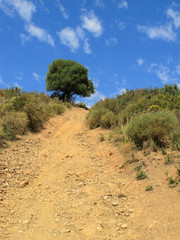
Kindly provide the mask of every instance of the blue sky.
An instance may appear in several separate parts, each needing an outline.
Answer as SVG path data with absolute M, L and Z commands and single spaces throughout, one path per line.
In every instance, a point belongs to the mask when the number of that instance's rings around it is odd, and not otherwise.
M 91 105 L 101 98 L 115 96 L 122 93 L 126 88 L 131 89 L 155 86 L 161 87 L 165 84 L 172 84 L 177 83 L 180 87 L 180 4 L 179 0 L 174 1 L 166 0 L 50 0 L 0 0 L 0 88 L 3 88 L 15 86 L 20 87 L 27 91 L 45 91 L 45 80 L 48 69 L 48 65 L 54 60 L 59 58 L 75 60 L 89 69 L 89 78 L 91 78 L 96 88 L 96 93 L 89 98 L 83 100 L 86 104 Z

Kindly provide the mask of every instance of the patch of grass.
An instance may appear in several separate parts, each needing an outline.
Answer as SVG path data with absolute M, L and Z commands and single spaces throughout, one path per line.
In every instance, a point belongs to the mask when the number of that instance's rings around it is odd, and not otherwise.
M 140 171 L 142 167 L 146 165 L 144 161 L 142 162 L 137 166 L 133 169 L 139 171 Z
M 152 191 L 153 190 L 153 186 L 151 185 L 147 186 L 146 186 L 145 190 L 148 191 Z
M 170 155 L 168 153 L 166 160 L 165 159 L 165 164 L 171 164 L 172 162 Z
M 168 184 L 170 188 L 172 188 L 176 186 L 176 180 L 171 177 L 169 177 L 168 180 L 169 181 Z
M 86 103 L 80 102 L 77 104 L 75 105 L 80 108 L 85 108 L 83 109 L 88 110 L 88 107 L 84 104 Z
M 151 153 L 150 151 L 146 152 L 145 150 L 144 155 L 144 156 L 148 156 L 152 154 Z
M 105 138 L 103 134 L 101 132 L 100 137 L 100 142 L 105 141 Z
M 161 148 L 162 152 L 163 155 L 167 155 L 167 152 L 163 147 Z
M 148 177 L 146 173 L 142 171 L 138 171 L 136 176 L 136 180 L 142 180 Z
M 177 174 L 180 178 L 180 167 L 177 167 Z

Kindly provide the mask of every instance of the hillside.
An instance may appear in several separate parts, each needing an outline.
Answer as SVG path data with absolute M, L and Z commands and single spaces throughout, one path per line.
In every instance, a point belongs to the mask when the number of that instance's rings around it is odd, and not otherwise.
M 123 168 L 125 157 L 109 139 L 109 130 L 100 128 L 89 130 L 86 124 L 86 117 L 89 112 L 79 108 L 75 108 L 66 111 L 63 116 L 57 115 L 49 120 L 42 131 L 38 133 L 29 133 L 10 143 L 9 148 L 4 149 L 0 152 L 1 184 L 1 229 L 0 235 L 2 240 L 12 240 L 16 239 L 27 240 L 74 239 L 90 240 L 95 239 L 150 240 L 154 239 L 159 240 L 178 240 L 180 233 L 180 184 L 173 188 L 168 186 L 167 174 L 174 179 L 177 175 L 177 168 L 180 158 L 178 150 L 173 152 L 173 161 L 169 164 L 164 164 L 168 155 L 163 155 L 161 151 L 144 154 L 143 150 L 136 154 L 132 163 Z M 149 178 L 137 181 L 136 177 L 137 171 L 133 169 L 141 165 Z M 154 191 L 145 191 L 146 186 L 153 186 Z

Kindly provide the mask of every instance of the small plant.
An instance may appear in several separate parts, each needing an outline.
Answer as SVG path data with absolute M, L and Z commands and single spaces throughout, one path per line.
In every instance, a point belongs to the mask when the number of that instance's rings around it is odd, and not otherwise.
M 142 165 L 139 165 L 135 167 L 134 170 L 140 171 L 142 167 Z
M 161 148 L 162 152 L 163 155 L 167 155 L 167 152 L 163 147 Z
M 152 191 L 153 189 L 152 185 L 148 185 L 150 186 L 146 186 L 146 191 Z
M 170 156 L 171 155 L 168 155 L 165 161 L 165 164 L 170 164 L 172 162 Z
M 140 171 L 142 167 L 146 165 L 144 161 L 142 162 L 137 166 L 133 169 L 139 171 Z
M 104 141 L 105 139 L 104 135 L 101 133 L 100 136 L 100 142 Z
M 168 171 L 166 171 L 165 174 L 166 175 L 168 176 Z
M 148 156 L 152 154 L 151 153 L 149 150 L 148 152 L 144 152 L 144 156 Z
M 177 167 L 177 173 L 180 178 L 180 168 Z
M 168 184 L 170 188 L 175 187 L 176 183 L 176 180 L 171 177 L 169 177 L 168 180 L 169 181 Z
M 141 180 L 147 178 L 147 174 L 146 173 L 142 171 L 138 171 L 136 176 L 136 180 Z

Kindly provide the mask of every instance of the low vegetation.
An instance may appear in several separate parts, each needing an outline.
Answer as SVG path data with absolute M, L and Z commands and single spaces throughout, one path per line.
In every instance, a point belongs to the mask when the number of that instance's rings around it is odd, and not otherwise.
M 36 132 L 43 128 L 43 124 L 51 117 L 57 114 L 61 114 L 65 111 L 66 107 L 70 107 L 71 104 L 67 103 L 65 104 L 54 98 L 54 99 L 43 93 L 31 92 L 25 92 L 18 88 L 12 88 L 8 89 L 1 89 L 0 92 L 0 146 L 6 140 L 11 140 L 15 139 L 18 135 L 22 135 L 29 131 Z
M 163 154 L 166 154 L 166 148 L 170 146 L 175 150 L 180 150 L 180 91 L 177 85 L 166 85 L 161 88 L 154 88 L 148 89 L 148 88 L 132 90 L 126 90 L 126 93 L 119 95 L 115 98 L 107 98 L 98 102 L 91 108 L 87 117 L 87 123 L 91 129 L 99 127 L 107 128 L 112 130 L 111 138 L 114 138 L 116 142 L 125 143 L 129 142 L 135 145 L 137 149 L 145 149 L 150 148 L 156 152 L 158 148 L 162 149 Z

